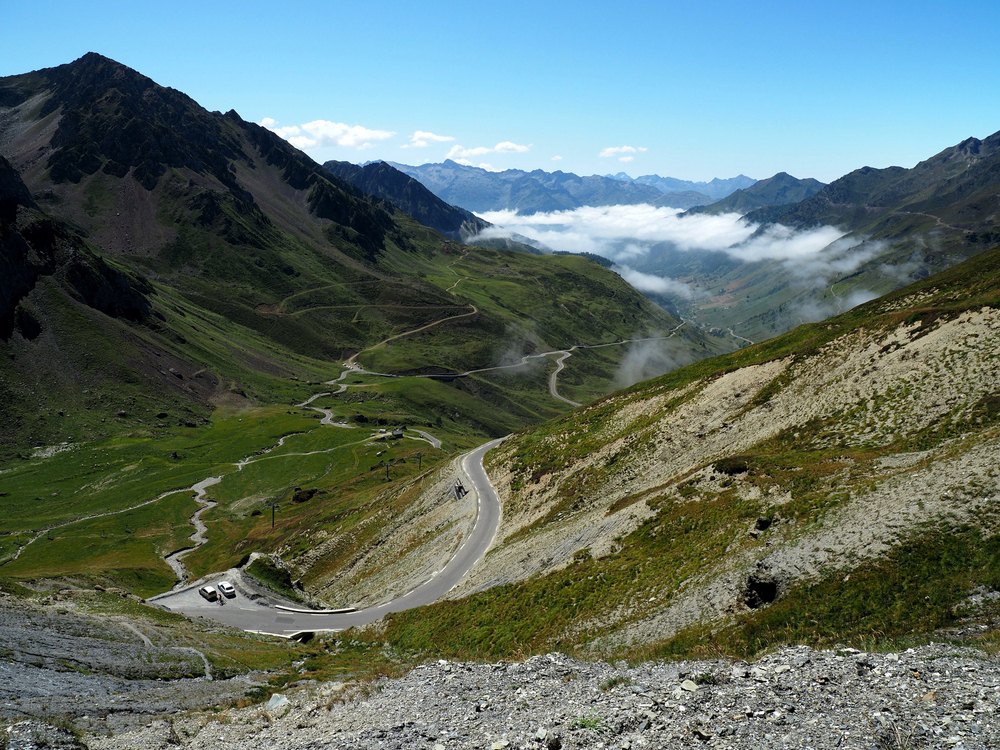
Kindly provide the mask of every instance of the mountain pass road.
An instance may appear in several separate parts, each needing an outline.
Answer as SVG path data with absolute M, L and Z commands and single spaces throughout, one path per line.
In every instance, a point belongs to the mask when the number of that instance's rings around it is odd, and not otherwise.
M 226 601 L 224 606 L 204 600 L 198 593 L 198 587 L 207 583 L 213 585 L 225 576 L 212 576 L 184 589 L 154 597 L 148 600 L 169 610 L 192 616 L 207 617 L 244 630 L 289 637 L 301 632 L 336 631 L 373 622 L 390 613 L 403 611 L 435 602 L 456 586 L 483 556 L 492 543 L 500 523 L 501 511 L 499 499 L 483 468 L 483 458 L 486 452 L 501 442 L 502 438 L 482 445 L 464 456 L 461 462 L 462 469 L 477 495 L 478 511 L 474 527 L 457 552 L 445 566 L 428 580 L 404 595 L 380 605 L 355 611 L 321 612 L 293 609 L 296 605 L 284 601 L 282 608 L 275 606 L 275 597 L 262 597 L 252 600 L 244 595 Z

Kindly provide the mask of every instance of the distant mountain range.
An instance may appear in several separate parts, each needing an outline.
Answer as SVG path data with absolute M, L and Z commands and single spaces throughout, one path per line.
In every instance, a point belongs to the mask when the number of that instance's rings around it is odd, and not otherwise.
M 447 160 L 443 163 L 412 166 L 389 162 L 396 168 L 419 181 L 440 198 L 448 203 L 477 212 L 512 210 L 524 214 L 568 210 L 583 206 L 630 205 L 655 202 L 661 195 L 660 191 L 649 186 L 624 182 L 600 176 L 581 177 L 575 174 L 558 171 L 550 173 L 542 170 L 527 172 L 515 169 L 495 172 Z
M 707 205 L 713 202 L 713 199 L 702 193 L 691 190 L 664 193 L 658 199 L 653 202 L 653 206 L 662 207 L 678 208 L 684 210 L 699 206 Z
M 691 192 L 695 192 L 707 197 L 707 204 L 721 199 L 740 189 L 747 189 L 757 181 L 742 174 L 735 177 L 726 179 L 715 178 L 709 182 L 696 182 L 669 177 L 663 177 L 653 174 L 633 178 L 623 172 L 606 176 L 621 181 L 652 186 L 664 194 Z
M 737 190 L 724 198 L 709 205 L 700 205 L 692 207 L 688 213 L 706 213 L 710 214 L 737 213 L 743 215 L 753 210 L 769 206 L 781 206 L 799 202 L 819 192 L 826 185 L 812 178 L 798 179 L 784 172 L 780 172 L 772 177 L 758 182 L 747 188 Z
M 917 229 L 933 232 L 946 240 L 947 244 L 981 244 L 1000 241 L 996 229 L 1000 198 L 1000 132 L 983 139 L 970 138 L 940 152 L 910 169 L 891 167 L 880 169 L 862 167 L 829 184 L 814 195 L 794 204 L 759 209 L 747 215 L 747 220 L 761 223 L 778 222 L 795 227 L 806 228 L 822 224 L 832 224 L 856 231 L 865 231 L 876 237 L 892 238 Z
M 334 175 L 356 186 L 366 193 L 380 198 L 389 202 L 424 225 L 435 229 L 451 239 L 493 249 L 514 250 L 531 254 L 543 254 L 543 246 L 538 242 L 515 233 L 501 237 L 481 237 L 479 233 L 493 225 L 462 208 L 448 204 L 430 191 L 418 181 L 384 161 L 372 162 L 362 165 L 347 162 L 328 161 L 323 166 Z

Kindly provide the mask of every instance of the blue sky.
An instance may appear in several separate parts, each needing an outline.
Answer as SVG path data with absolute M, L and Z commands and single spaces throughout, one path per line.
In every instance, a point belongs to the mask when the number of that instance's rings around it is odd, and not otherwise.
M 20 2 L 0 0 L 0 28 L 6 29 L 0 53 L 0 77 L 66 63 L 91 50 L 109 56 L 191 96 L 209 109 L 236 109 L 244 118 L 279 128 L 317 160 L 436 162 L 448 155 L 493 167 L 601 173 L 659 174 L 700 181 L 743 173 L 760 179 L 779 171 L 829 181 L 859 166 L 909 166 L 969 136 L 984 137 L 1000 129 L 1000 3 L 989 1 L 829 2 L 720 0 L 644 2 L 328 2 Z

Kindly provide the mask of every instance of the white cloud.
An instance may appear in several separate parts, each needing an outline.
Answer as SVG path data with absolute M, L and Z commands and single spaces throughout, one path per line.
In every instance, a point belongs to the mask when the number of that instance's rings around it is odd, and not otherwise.
M 615 378 L 615 387 L 626 387 L 640 381 L 661 375 L 691 363 L 693 358 L 690 350 L 672 338 L 651 337 L 631 344 L 627 349 Z M 668 336 L 665 332 L 661 332 L 661 336 Z
M 744 225 L 735 214 L 718 217 L 699 214 L 681 219 L 679 209 L 644 205 L 583 207 L 571 210 L 522 216 L 512 211 L 489 212 L 481 214 L 483 218 L 499 227 L 505 227 L 536 238 L 555 249 L 568 251 L 585 250 L 601 253 L 610 246 L 625 241 L 644 243 L 671 241 L 681 249 L 723 250 L 746 240 L 753 234 L 755 227 Z M 577 242 L 588 246 L 575 248 Z
M 634 147 L 625 145 L 627 146 L 615 147 L 609 147 L 602 150 L 599 155 L 599 158 L 605 158 L 615 156 L 619 154 L 633 154 L 639 152 L 643 152 L 647 151 L 647 147 Z
M 559 161 L 563 159 L 563 157 L 559 155 L 556 155 L 552 157 L 551 160 L 555 161 Z
M 263 127 L 275 133 L 281 137 L 287 140 L 294 136 L 297 136 L 302 132 L 298 126 L 291 126 L 277 127 L 278 122 L 272 118 L 264 117 L 259 124 Z
M 489 153 L 493 150 L 487 147 L 465 148 L 459 145 L 455 145 L 450 149 L 445 158 L 454 160 L 465 159 L 472 156 L 479 156 Z
M 854 308 L 859 305 L 877 298 L 878 294 L 866 289 L 860 289 L 853 292 L 845 298 L 838 298 L 834 293 L 832 301 L 825 301 L 817 299 L 806 301 L 797 305 L 790 311 L 790 315 L 793 320 L 799 323 L 817 322 Z
M 691 298 L 695 296 L 694 290 L 686 284 L 677 280 L 645 273 L 635 270 L 627 265 L 620 265 L 619 273 L 628 283 L 641 292 L 648 293 L 667 294 L 684 298 Z
M 371 147 L 374 141 L 380 141 L 393 137 L 397 133 L 390 131 L 369 129 L 359 125 L 350 125 L 324 120 L 317 120 L 297 126 L 296 125 L 277 127 L 277 122 L 272 118 L 264 118 L 260 124 L 287 140 L 295 147 L 304 150 L 332 146 L 354 148 L 359 150 Z
M 459 163 L 465 163 L 461 160 L 474 156 L 479 156 L 490 153 L 523 153 L 529 151 L 531 146 L 520 145 L 508 141 L 499 143 L 493 148 L 483 146 L 472 148 L 466 148 L 460 145 L 453 146 L 448 153 L 445 158 L 454 160 Z
M 493 151 L 500 153 L 524 153 L 530 150 L 530 146 L 520 145 L 508 141 L 499 143 L 494 147 Z
M 623 156 L 618 159 L 621 162 L 629 162 L 633 161 L 634 157 L 632 156 Z
M 851 273 L 882 250 L 879 244 L 848 237 L 837 227 L 823 226 L 800 232 L 778 224 L 764 228 L 744 222 L 738 214 L 681 216 L 679 209 L 639 205 L 633 206 L 585 207 L 572 210 L 523 216 L 511 211 L 487 212 L 480 216 L 494 225 L 483 233 L 487 237 L 509 236 L 513 232 L 533 238 L 554 250 L 597 253 L 614 261 L 623 269 L 622 276 L 640 290 L 680 295 L 688 293 L 676 286 L 679 282 L 642 272 L 658 243 L 668 243 L 675 250 L 695 252 L 722 251 L 743 262 L 774 261 L 787 266 L 802 287 L 822 287 L 841 274 Z
M 474 166 L 484 170 L 494 172 L 498 170 L 490 164 L 483 162 L 478 164 L 478 165 L 467 159 L 462 158 L 458 158 L 453 160 L 459 164 L 472 167 Z
M 436 143 L 450 142 L 456 139 L 451 136 L 442 136 L 430 132 L 417 130 L 411 137 L 411 143 L 402 145 L 401 148 L 410 148 L 412 147 L 421 148 L 429 146 L 431 142 Z

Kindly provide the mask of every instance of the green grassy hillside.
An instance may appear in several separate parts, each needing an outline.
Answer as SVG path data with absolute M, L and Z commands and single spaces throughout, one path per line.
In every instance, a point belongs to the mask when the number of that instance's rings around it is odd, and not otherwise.
M 369 507 L 379 493 L 364 445 L 372 427 L 404 426 L 432 430 L 445 447 L 427 450 L 424 471 L 464 447 L 558 415 L 572 407 L 549 393 L 550 358 L 512 369 L 522 356 L 571 347 L 611 345 L 570 359 L 564 378 L 574 401 L 590 400 L 615 388 L 630 338 L 666 335 L 681 324 L 606 269 L 580 257 L 546 257 L 461 245 L 331 174 L 271 132 L 237 116 L 206 111 L 190 99 L 98 54 L 67 65 L 0 80 L 0 252 L 0 467 L 0 502 L 11 511 L 0 527 L 0 574 L 26 578 L 81 572 L 108 576 L 145 594 L 171 583 L 162 555 L 187 543 L 178 522 L 194 506 L 188 488 L 201 478 L 224 476 L 210 492 L 221 504 L 205 517 L 219 536 L 190 561 L 200 570 L 237 561 L 248 551 L 271 551 L 287 544 L 284 536 L 256 535 L 253 510 L 310 482 L 325 501 L 287 510 L 286 520 L 297 530 L 305 521 L 329 533 L 351 507 Z M 261 476 L 238 463 L 282 439 L 310 442 L 309 456 L 275 456 Z M 722 351 L 719 341 L 683 325 L 672 338 L 682 360 Z M 361 431 L 319 425 L 320 413 L 293 405 L 311 402 Z M 343 363 L 353 356 L 372 374 L 346 373 Z M 397 456 L 403 478 L 419 442 Z M 229 506 L 254 498 L 242 511 Z M 254 549 L 234 545 L 253 538 Z
M 387 338 L 428 326 L 421 335 L 399 338 L 371 359 L 394 372 L 461 371 L 503 364 L 508 353 L 610 341 L 674 327 L 678 321 L 649 303 L 614 275 L 589 264 L 527 258 L 511 253 L 468 251 L 323 169 L 272 133 L 230 114 L 208 113 L 189 98 L 99 55 L 90 54 L 72 64 L 0 80 L 6 125 L 5 153 L 34 196 L 33 208 L 64 222 L 78 246 L 131 272 L 142 290 L 144 314 L 124 327 L 92 315 L 86 321 L 34 283 L 10 291 L 10 309 L 33 310 L 42 335 L 30 345 L 18 331 L 3 338 L 12 355 L 4 381 L 17 405 L 3 438 L 8 457 L 40 444 L 111 434 L 103 425 L 121 413 L 163 414 L 189 421 L 203 419 L 211 403 L 285 401 L 298 396 L 292 380 L 326 380 L 338 374 L 330 366 Z M 718 344 L 685 330 L 693 356 L 717 352 Z M 594 394 L 613 379 L 613 362 L 594 384 Z M 512 425 L 482 425 L 489 435 Z M 544 417 L 563 407 L 555 400 Z M 57 425 L 46 415 L 64 412 Z

